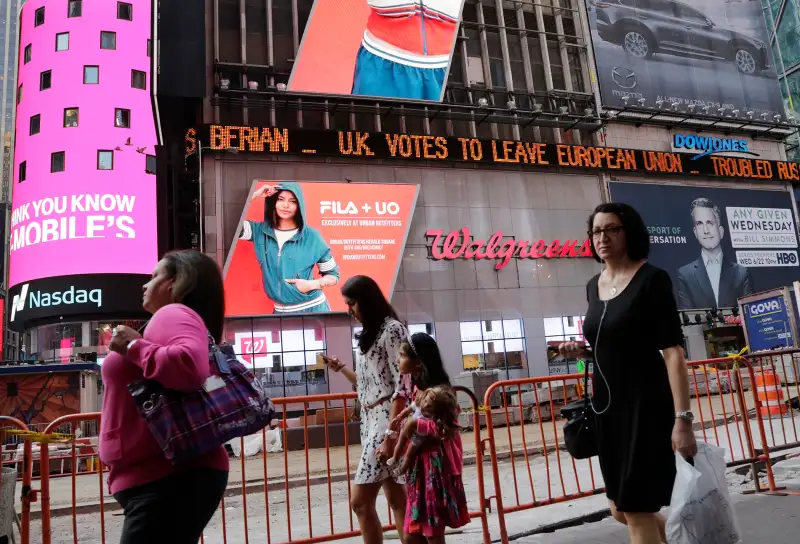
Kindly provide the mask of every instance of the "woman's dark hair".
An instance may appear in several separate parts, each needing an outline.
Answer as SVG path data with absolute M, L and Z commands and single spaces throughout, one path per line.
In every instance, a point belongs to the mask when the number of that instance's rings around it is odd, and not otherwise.
M 200 315 L 209 331 L 217 343 L 222 341 L 225 307 L 223 279 L 219 267 L 213 259 L 195 250 L 178 250 L 167 253 L 162 259 L 169 277 L 173 279 L 172 294 L 173 302 L 184 304 Z
M 388 316 L 399 321 L 396 311 L 387 300 L 378 285 L 372 278 L 358 274 L 346 281 L 340 290 L 343 296 L 353 300 L 357 303 L 363 329 L 357 336 L 358 344 L 361 352 L 365 354 L 373 345 L 383 323 Z
M 599 213 L 610 213 L 616 215 L 620 220 L 626 237 L 627 255 L 633 261 L 638 261 L 648 258 L 650 246 L 649 233 L 640 215 L 632 206 L 622 203 L 605 203 L 597 206 L 589 217 L 587 225 L 588 236 L 592 253 L 596 261 L 603 262 L 598 255 L 594 245 L 594 241 L 592 233 L 594 218 Z
M 274 229 L 277 227 L 277 222 L 276 205 L 281 193 L 287 192 L 293 195 L 298 201 L 298 207 L 294 218 L 298 229 L 302 229 L 304 223 L 302 214 L 300 211 L 299 200 L 295 194 L 291 191 L 284 189 L 276 191 L 271 197 L 266 199 L 264 213 L 264 222 Z
M 443 361 L 436 341 L 429 335 L 425 333 L 420 332 L 412 334 L 408 343 L 411 349 L 410 355 L 419 360 L 424 369 L 419 378 L 412 378 L 412 384 L 420 390 L 443 385 L 451 386 L 450 378 L 445 369 Z

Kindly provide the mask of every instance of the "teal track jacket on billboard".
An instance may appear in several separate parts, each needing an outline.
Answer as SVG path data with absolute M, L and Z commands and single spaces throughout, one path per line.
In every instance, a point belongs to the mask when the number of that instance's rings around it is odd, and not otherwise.
M 297 182 L 280 182 L 279 188 L 293 193 L 297 199 L 299 212 L 303 220 L 303 225 L 293 237 L 285 242 L 280 251 L 273 227 L 265 222 L 245 221 L 239 239 L 252 241 L 262 274 L 263 287 L 269 298 L 275 302 L 275 313 L 314 313 L 331 311 L 323 290 L 314 290 L 304 294 L 299 291 L 295 285 L 286 283 L 287 279 L 314 280 L 314 266 L 319 269 L 320 275 L 333 275 L 339 277 L 338 265 L 332 255 L 328 244 L 319 231 L 307 225 L 305 221 L 305 203 L 301 187 Z

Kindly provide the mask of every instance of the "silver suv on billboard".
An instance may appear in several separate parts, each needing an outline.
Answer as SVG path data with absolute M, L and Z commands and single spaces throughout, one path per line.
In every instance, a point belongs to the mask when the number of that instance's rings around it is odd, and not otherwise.
M 672 0 L 590 0 L 596 14 L 596 30 L 601 39 L 620 46 L 630 55 L 637 58 L 648 59 L 655 54 L 662 54 L 709 59 L 720 59 L 732 62 L 742 74 L 754 74 L 770 67 L 770 52 L 765 43 L 735 31 L 718 27 L 712 19 L 696 9 L 684 3 Z

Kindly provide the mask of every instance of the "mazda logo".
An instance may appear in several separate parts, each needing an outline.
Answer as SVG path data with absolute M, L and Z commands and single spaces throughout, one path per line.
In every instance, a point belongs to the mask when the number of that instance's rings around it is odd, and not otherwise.
M 611 73 L 613 81 L 620 87 L 624 89 L 634 89 L 637 84 L 636 75 L 634 71 L 626 67 L 620 67 L 618 66 L 613 68 Z

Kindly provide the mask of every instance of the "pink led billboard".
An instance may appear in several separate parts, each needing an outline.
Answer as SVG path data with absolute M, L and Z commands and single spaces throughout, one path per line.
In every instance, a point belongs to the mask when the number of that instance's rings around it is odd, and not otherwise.
M 156 176 L 145 171 L 149 160 L 153 165 L 157 140 L 151 93 L 151 68 L 152 0 L 68 2 L 64 0 L 28 0 L 21 10 L 14 171 L 10 236 L 9 284 L 13 293 L 18 293 L 16 306 L 19 312 L 29 309 L 19 286 L 47 278 L 72 277 L 100 274 L 129 275 L 150 274 L 157 259 Z M 97 308 L 105 312 L 112 301 L 110 292 Z M 54 285 L 50 288 L 67 290 L 70 285 Z M 25 293 L 37 287 L 32 283 Z

